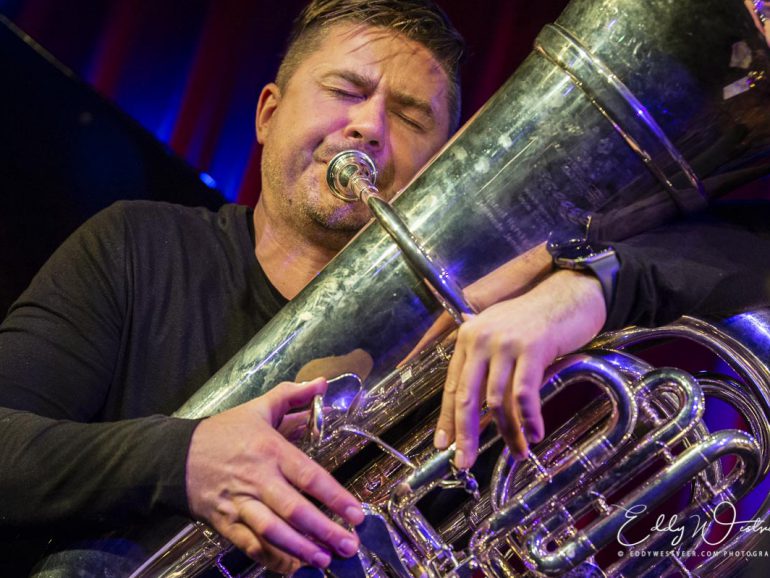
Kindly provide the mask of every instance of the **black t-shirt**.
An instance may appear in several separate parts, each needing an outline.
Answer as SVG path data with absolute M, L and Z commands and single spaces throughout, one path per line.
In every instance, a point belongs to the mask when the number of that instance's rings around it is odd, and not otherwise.
M 286 301 L 269 282 L 255 258 L 251 210 L 242 206 L 228 205 L 216 212 L 158 203 L 122 201 L 89 220 L 60 247 L 15 304 L 0 329 L 0 545 L 0 569 L 13 557 L 20 569 L 22 546 L 34 535 L 41 541 L 50 528 L 76 536 L 81 526 L 120 524 L 123 520 L 161 512 L 188 513 L 185 485 L 185 464 L 190 438 L 197 421 L 167 418 L 273 316 Z

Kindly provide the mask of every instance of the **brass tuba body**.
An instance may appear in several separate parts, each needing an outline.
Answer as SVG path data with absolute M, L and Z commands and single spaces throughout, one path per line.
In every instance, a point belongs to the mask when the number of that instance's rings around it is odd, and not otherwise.
M 303 448 L 329 469 L 346 468 L 370 441 L 385 455 L 349 476 L 349 483 L 370 508 L 361 533 L 364 549 L 354 560 L 334 562 L 333 576 L 390 576 L 647 575 L 689 571 L 685 559 L 631 556 L 631 546 L 602 568 L 600 551 L 625 531 L 623 513 L 641 503 L 650 508 L 681 487 L 691 488 L 684 514 L 707 512 L 747 492 L 768 473 L 770 384 L 767 370 L 770 317 L 765 311 L 718 323 L 687 319 L 651 335 L 686 335 L 721 353 L 733 366 L 734 377 L 694 377 L 680 370 L 658 370 L 619 349 L 650 332 L 637 329 L 603 338 L 598 349 L 560 360 L 542 391 L 546 403 L 571 384 L 586 380 L 598 388 L 597 400 L 538 446 L 526 464 L 516 467 L 504 451 L 486 491 L 468 474 L 451 469 L 451 450 L 433 455 L 430 449 L 431 414 L 396 446 L 389 436 L 415 407 L 437 396 L 452 344 L 443 341 L 400 369 L 394 369 L 442 311 L 439 301 L 404 259 L 399 245 L 376 223 L 371 223 L 268 325 L 175 414 L 191 418 L 210 415 L 252 399 L 283 380 L 291 380 L 312 360 L 362 350 L 372 359 L 372 371 L 363 379 L 345 375 L 335 382 L 325 402 L 333 408 Z M 668 216 L 702 207 L 708 196 L 729 187 L 722 179 L 716 192 L 706 179 L 730 171 L 745 179 L 747 162 L 770 145 L 770 50 L 757 25 L 761 4 L 732 0 L 573 0 L 554 25 L 546 26 L 536 40 L 534 51 L 501 89 L 396 198 L 393 205 L 441 272 L 463 286 L 544 241 L 551 230 L 582 229 L 591 218 L 617 239 L 637 232 L 640 220 L 623 218 L 629 207 L 660 206 Z M 152 555 L 142 563 L 104 561 L 117 576 L 261 576 L 262 569 L 238 566 L 228 545 L 202 524 L 188 523 L 140 540 Z M 746 418 L 746 431 L 709 432 L 701 417 L 708 395 L 731 401 Z M 430 491 L 450 486 L 471 497 L 441 524 L 427 520 L 418 504 Z M 659 466 L 650 479 L 631 489 L 628 499 L 616 496 L 627 480 Z M 41 576 L 70 575 L 73 568 L 59 558 Z M 732 561 L 710 558 L 701 575 Z M 696 532 L 683 541 L 694 551 L 703 545 Z M 724 455 L 737 456 L 734 468 L 722 464 Z M 760 504 L 756 516 L 768 518 L 768 504 Z M 643 548 L 663 550 L 663 545 L 646 541 Z M 580 521 L 592 511 L 595 520 L 587 526 Z M 321 576 L 306 567 L 297 576 Z M 483 447 L 495 447 L 493 431 Z M 737 548 L 735 540 L 719 547 Z

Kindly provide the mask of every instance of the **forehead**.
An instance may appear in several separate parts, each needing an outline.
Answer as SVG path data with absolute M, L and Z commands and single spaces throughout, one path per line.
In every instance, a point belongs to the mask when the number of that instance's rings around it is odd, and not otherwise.
M 377 82 L 377 88 L 403 94 L 413 98 L 429 102 L 437 116 L 448 115 L 448 77 L 439 62 L 425 46 L 398 33 L 382 28 L 356 23 L 338 23 L 320 32 L 320 36 L 313 44 L 312 50 L 303 60 L 296 72 L 308 73 L 318 78 L 332 74 L 349 71 Z

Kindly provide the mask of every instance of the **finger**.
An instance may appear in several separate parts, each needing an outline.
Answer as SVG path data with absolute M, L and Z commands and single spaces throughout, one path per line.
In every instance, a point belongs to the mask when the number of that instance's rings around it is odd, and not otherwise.
M 537 356 L 525 355 L 518 360 L 514 374 L 513 387 L 516 410 L 519 416 L 524 434 L 530 443 L 536 443 L 542 440 L 544 433 L 544 425 L 541 410 L 540 390 L 543 380 L 545 364 Z
M 448 368 L 443 391 L 441 407 L 434 437 L 434 444 L 436 448 L 441 450 L 446 449 L 455 437 L 455 426 L 454 422 L 455 408 L 455 398 L 457 391 L 460 375 L 465 358 L 464 349 L 458 346 L 455 350 L 450 361 Z
M 487 380 L 488 364 L 484 355 L 468 355 L 465 359 L 455 398 L 455 409 L 454 413 L 456 444 L 455 465 L 459 468 L 470 468 L 475 461 L 478 447 L 481 396 L 484 392 L 482 386 Z
M 362 507 L 356 498 L 347 490 L 328 472 L 302 452 L 288 443 L 284 454 L 286 459 L 282 460 L 279 464 L 282 473 L 293 486 L 302 492 L 317 499 L 332 511 L 354 526 L 360 524 L 364 518 Z M 324 516 L 325 520 L 336 527 L 339 527 Z
M 515 438 L 513 433 L 514 425 L 506 414 L 506 399 L 513 399 L 510 395 L 506 398 L 506 393 L 512 386 L 514 362 L 514 356 L 501 352 L 491 358 L 489 370 L 486 394 L 487 405 L 501 435 L 506 442 Z M 514 428 L 518 430 L 518 423 Z
M 281 574 L 288 574 L 299 568 L 301 562 L 295 558 L 260 540 L 246 524 L 236 523 L 221 531 L 222 535 L 246 555 L 267 567 L 268 569 Z
M 273 512 L 266 504 L 256 500 L 246 499 L 241 505 L 239 512 L 242 521 L 252 529 L 256 535 L 260 537 L 263 545 L 271 545 L 283 553 L 317 567 L 324 568 L 331 562 L 331 555 L 325 550 L 298 532 L 282 519 L 280 512 Z
M 448 313 L 443 312 L 431 326 L 415 346 L 398 365 L 400 367 L 445 333 L 456 327 L 456 323 Z
M 315 396 L 325 393 L 328 385 L 324 378 L 318 378 L 302 383 L 282 382 L 257 400 L 266 420 L 276 426 L 280 423 L 281 418 L 292 409 L 303 407 L 309 404 Z
M 290 485 L 283 482 L 275 482 L 266 487 L 260 497 L 265 506 L 269 507 L 281 520 L 271 520 L 275 524 L 273 537 L 282 539 L 279 543 L 270 538 L 271 543 L 288 550 L 288 546 L 306 546 L 308 545 L 297 541 L 297 532 L 310 537 L 327 547 L 346 557 L 352 556 L 358 550 L 359 544 L 358 539 L 353 533 L 349 532 L 326 516 L 306 498 Z M 292 549 L 288 551 L 300 556 L 300 551 Z M 279 525 L 277 521 L 283 521 L 285 528 Z
M 518 460 L 526 459 L 527 453 L 527 443 L 521 430 L 519 415 L 516 409 L 513 383 L 511 383 L 505 389 L 503 406 L 496 416 L 497 423 L 504 423 L 505 427 L 500 432 L 513 457 Z M 516 364 L 515 364 L 513 370 L 515 376 Z
M 308 411 L 301 411 L 293 413 L 289 413 L 283 416 L 277 429 L 288 441 L 295 441 L 300 439 L 306 428 L 310 412 Z

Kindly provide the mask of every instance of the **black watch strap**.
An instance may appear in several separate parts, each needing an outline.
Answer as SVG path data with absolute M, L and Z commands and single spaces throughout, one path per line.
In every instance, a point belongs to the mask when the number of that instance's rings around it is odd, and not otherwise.
M 591 271 L 597 278 L 601 285 L 608 313 L 613 303 L 616 281 L 619 268 L 619 261 L 614 250 L 610 248 L 597 254 L 591 259 L 585 262 L 585 268 Z
M 564 242 L 555 242 L 551 238 L 546 246 L 553 259 L 554 267 L 575 270 L 587 270 L 594 274 L 599 281 L 602 289 L 606 307 L 609 312 L 613 303 L 617 276 L 620 265 L 617 255 L 613 248 L 609 247 L 596 250 L 587 242 L 581 239 L 574 239 Z

